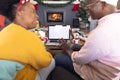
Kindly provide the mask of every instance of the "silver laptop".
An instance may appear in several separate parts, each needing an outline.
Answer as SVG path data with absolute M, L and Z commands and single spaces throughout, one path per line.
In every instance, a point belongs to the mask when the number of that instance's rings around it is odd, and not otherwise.
M 61 25 L 58 25 L 54 26 L 48 26 L 48 43 L 47 41 L 46 45 L 59 45 L 58 40 L 58 39 L 62 38 L 66 40 L 69 40 L 70 38 L 70 26 L 69 25 L 65 26 Z

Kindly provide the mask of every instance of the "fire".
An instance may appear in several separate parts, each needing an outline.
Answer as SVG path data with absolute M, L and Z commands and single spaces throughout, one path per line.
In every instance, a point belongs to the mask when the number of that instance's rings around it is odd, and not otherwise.
M 61 20 L 61 15 L 56 13 L 53 14 L 49 17 L 53 20 Z

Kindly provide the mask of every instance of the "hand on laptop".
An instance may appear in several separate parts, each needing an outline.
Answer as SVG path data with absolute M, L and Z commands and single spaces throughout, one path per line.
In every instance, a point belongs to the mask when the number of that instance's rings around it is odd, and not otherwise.
M 60 48 L 64 50 L 67 55 L 71 56 L 72 52 L 73 52 L 70 47 L 67 43 L 63 38 L 59 39 L 60 47 Z

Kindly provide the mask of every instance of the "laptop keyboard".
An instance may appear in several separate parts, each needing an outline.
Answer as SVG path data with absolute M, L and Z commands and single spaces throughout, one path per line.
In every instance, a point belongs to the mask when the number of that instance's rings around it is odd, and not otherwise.
M 50 40 L 50 42 L 54 42 L 57 43 L 59 41 L 57 40 Z

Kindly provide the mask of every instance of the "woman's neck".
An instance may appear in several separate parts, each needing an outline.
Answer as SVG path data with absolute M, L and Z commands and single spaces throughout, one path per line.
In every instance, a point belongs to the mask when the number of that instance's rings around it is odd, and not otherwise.
M 14 20 L 13 23 L 19 25 L 24 28 L 27 29 L 28 29 L 26 25 L 25 25 L 23 21 L 18 20 Z

